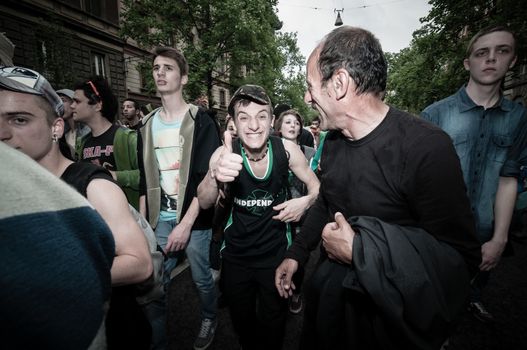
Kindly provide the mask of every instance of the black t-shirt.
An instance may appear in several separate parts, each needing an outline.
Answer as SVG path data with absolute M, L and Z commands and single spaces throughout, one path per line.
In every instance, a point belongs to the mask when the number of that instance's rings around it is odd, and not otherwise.
M 372 216 L 388 223 L 423 228 L 437 239 L 450 245 L 462 255 L 472 271 L 476 270 L 480 260 L 480 246 L 475 235 L 475 228 L 458 157 L 448 135 L 428 122 L 390 107 L 389 112 L 380 125 L 364 138 L 354 141 L 347 140 L 340 132 L 332 131 L 326 136 L 321 161 L 321 180 L 320 195 L 308 214 L 301 231 L 287 255 L 303 263 L 307 257 L 308 247 L 313 249 L 320 239 L 321 232 L 326 222 L 334 222 L 334 214 L 339 210 L 345 217 L 358 216 Z
M 281 262 L 290 238 L 290 226 L 283 222 L 271 218 L 279 213 L 272 209 L 273 207 L 284 202 L 287 198 L 287 183 L 288 161 L 281 138 L 271 137 L 269 142 L 268 163 L 268 170 L 263 178 L 256 178 L 251 172 L 247 158 L 243 152 L 241 152 L 244 162 L 243 167 L 238 177 L 230 186 L 233 202 L 232 212 L 225 229 L 225 248 L 223 252 L 223 258 L 229 261 L 257 268 L 274 268 Z M 240 154 L 240 145 L 238 140 L 234 140 L 233 151 Z
M 104 179 L 117 184 L 114 180 L 109 172 L 105 169 L 101 167 L 89 163 L 77 162 L 69 165 L 65 170 L 61 176 L 61 179 L 73 187 L 82 195 L 87 198 L 87 188 L 89 184 L 92 180 L 99 179 Z
M 103 167 L 109 170 L 116 171 L 116 165 L 113 153 L 113 146 L 115 134 L 120 125 L 114 124 L 109 129 L 99 136 L 90 135 L 85 142 L 82 151 L 82 160 L 90 162 Z

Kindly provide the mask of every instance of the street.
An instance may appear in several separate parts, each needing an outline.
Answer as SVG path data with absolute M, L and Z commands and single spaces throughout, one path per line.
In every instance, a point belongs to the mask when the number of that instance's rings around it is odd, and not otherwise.
M 470 313 L 465 313 L 455 333 L 450 339 L 448 350 L 468 350 L 527 349 L 527 282 L 525 265 L 527 267 L 527 242 L 512 242 L 515 253 L 512 257 L 503 258 L 492 277 L 483 299 L 486 305 L 495 318 L 494 324 L 484 324 L 477 320 Z M 169 299 L 169 337 L 170 349 L 186 350 L 191 349 L 200 324 L 197 292 L 191 280 L 189 268 L 174 278 L 171 285 Z M 219 323 L 215 339 L 209 349 L 226 350 L 238 350 L 239 346 L 236 336 L 233 331 L 227 308 L 221 308 L 219 312 Z M 297 350 L 302 321 L 302 314 L 298 315 L 289 314 L 288 318 L 284 350 Z M 316 252 L 314 252 L 308 266 L 312 269 L 314 263 Z M 309 267 L 305 278 L 309 278 Z

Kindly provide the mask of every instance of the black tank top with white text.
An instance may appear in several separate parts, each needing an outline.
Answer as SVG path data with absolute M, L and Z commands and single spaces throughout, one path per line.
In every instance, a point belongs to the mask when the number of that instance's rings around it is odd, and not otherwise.
M 230 184 L 233 198 L 233 205 L 230 217 L 225 227 L 225 246 L 222 252 L 222 257 L 228 261 L 256 268 L 275 268 L 283 259 L 284 254 L 291 241 L 290 225 L 272 218 L 279 213 L 272 208 L 287 200 L 287 181 L 289 162 L 282 140 L 278 137 L 270 136 L 268 143 L 268 156 L 262 161 L 267 161 L 267 170 L 263 178 L 257 178 L 253 173 L 246 155 L 238 139 L 233 141 L 233 151 L 243 156 L 243 167 L 235 181 Z

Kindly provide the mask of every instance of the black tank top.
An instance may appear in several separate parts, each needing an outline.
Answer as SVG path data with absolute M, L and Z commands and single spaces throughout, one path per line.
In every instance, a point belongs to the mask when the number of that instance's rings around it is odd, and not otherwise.
M 239 175 L 231 185 L 231 193 L 233 197 L 233 205 L 230 217 L 225 227 L 225 247 L 222 254 L 223 258 L 229 261 L 257 268 L 275 268 L 283 259 L 284 253 L 291 241 L 290 225 L 271 218 L 279 213 L 273 210 L 273 207 L 287 200 L 287 180 L 289 163 L 286 151 L 280 138 L 271 136 L 268 142 L 268 167 L 264 178 L 256 178 L 253 174 L 239 140 L 233 140 L 233 151 L 243 156 L 243 167 Z

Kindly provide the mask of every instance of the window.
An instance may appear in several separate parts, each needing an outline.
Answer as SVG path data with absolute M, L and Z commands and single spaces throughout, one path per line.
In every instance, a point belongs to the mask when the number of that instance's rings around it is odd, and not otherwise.
M 47 67 L 48 59 L 48 55 L 46 43 L 43 41 L 39 41 L 39 51 L 38 55 L 39 61 L 39 65 L 45 69 L 46 65 Z M 46 72 L 44 72 L 41 74 L 46 74 Z
M 54 48 L 53 42 L 47 42 L 43 40 L 38 40 L 38 50 L 37 54 L 38 62 L 37 68 L 39 72 L 48 78 L 49 81 L 54 79 L 53 75 L 55 74 L 54 65 L 55 61 Z
M 140 77 L 140 83 L 141 87 L 140 88 L 141 92 L 146 93 L 150 95 L 156 95 L 156 88 L 152 73 L 152 62 L 146 61 L 141 61 L 137 64 L 136 68 L 139 73 Z
M 106 69 L 106 63 L 105 56 L 104 54 L 96 53 L 92 53 L 92 73 L 96 75 L 102 76 L 106 78 L 107 78 Z
M 220 90 L 220 107 L 226 107 L 226 95 L 225 90 L 221 89 Z
M 81 0 L 60 0 L 60 2 L 62 2 L 74 7 L 81 9 Z
M 227 59 L 225 54 L 218 58 L 218 71 L 220 74 L 224 74 L 227 70 Z
M 37 24 L 34 28 L 35 36 L 34 47 L 34 62 L 31 68 L 35 69 L 42 74 L 55 86 L 68 86 L 72 84 L 75 78 L 72 73 L 71 62 L 71 35 L 63 31 L 59 25 L 49 23 Z
M 90 14 L 97 17 L 113 23 L 117 25 L 119 20 L 119 16 L 118 9 L 119 2 L 116 0 L 58 0 L 61 2 L 73 7 L 77 8 Z
M 103 17 L 102 14 L 102 9 L 103 5 L 101 1 L 99 0 L 85 0 L 85 8 L 86 12 L 98 17 Z
M 111 1 L 107 0 L 102 2 L 104 7 L 103 8 L 103 18 L 113 23 L 118 25 L 119 23 L 119 2 L 116 0 Z

